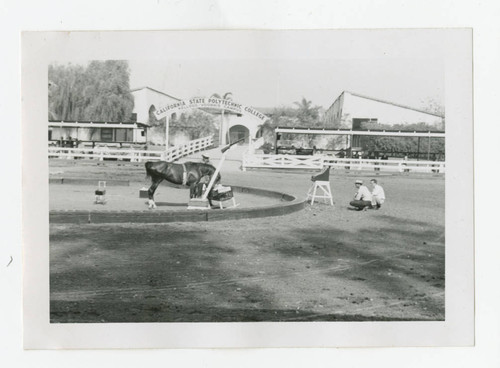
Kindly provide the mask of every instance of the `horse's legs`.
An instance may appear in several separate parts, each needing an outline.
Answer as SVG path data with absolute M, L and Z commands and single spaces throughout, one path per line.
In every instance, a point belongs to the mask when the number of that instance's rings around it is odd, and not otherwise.
M 190 185 L 190 198 L 197 198 L 199 193 L 198 192 L 197 184 L 195 183 L 194 183 Z
M 153 176 L 152 179 L 152 184 L 148 190 L 149 205 L 149 209 L 152 209 L 157 207 L 154 201 L 154 194 L 158 186 L 163 180 L 163 178 L 157 176 Z

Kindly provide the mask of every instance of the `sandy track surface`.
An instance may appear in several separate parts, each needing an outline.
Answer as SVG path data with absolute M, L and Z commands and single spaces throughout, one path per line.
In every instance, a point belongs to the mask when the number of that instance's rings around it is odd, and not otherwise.
M 439 177 L 379 176 L 388 198 L 385 206 L 379 211 L 358 212 L 349 210 L 347 205 L 354 192 L 354 178 L 370 179 L 367 174 L 347 174 L 334 172 L 331 179 L 335 207 L 322 204 L 309 206 L 303 211 L 280 217 L 200 223 L 90 225 L 50 225 L 51 322 L 281 321 L 444 320 L 444 256 L 444 179 Z M 264 172 L 242 172 L 227 169 L 222 178 L 234 184 L 284 191 L 299 196 L 305 196 L 311 173 Z M 50 169 L 61 171 L 64 177 L 127 178 L 139 183 L 143 174 L 141 165 L 96 164 L 76 165 L 57 162 Z

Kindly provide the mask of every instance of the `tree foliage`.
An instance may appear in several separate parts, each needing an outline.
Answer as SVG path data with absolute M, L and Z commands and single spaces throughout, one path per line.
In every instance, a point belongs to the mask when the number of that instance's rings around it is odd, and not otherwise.
M 79 65 L 59 65 L 53 64 L 49 66 L 48 75 L 50 83 L 49 90 L 49 119 L 95 121 L 126 121 L 130 120 L 134 104 L 134 99 L 130 91 L 128 62 L 122 61 L 106 60 L 108 61 L 92 61 L 86 67 Z
M 293 103 L 297 106 L 296 114 L 297 118 L 302 126 L 307 127 L 312 127 L 316 126 L 320 123 L 319 114 L 320 106 L 312 106 L 312 102 L 303 97 L 301 101 Z
M 283 106 L 275 108 L 270 119 L 261 125 L 262 133 L 265 141 L 269 143 L 274 142 L 274 131 L 276 127 L 308 127 L 313 128 L 322 127 L 319 113 L 321 108 L 320 106 L 313 106 L 312 102 L 304 97 L 299 101 L 294 102 L 294 107 Z M 288 140 L 292 140 L 295 146 L 311 147 L 315 145 L 320 139 L 311 135 L 284 135 L 281 139 Z
M 445 141 L 441 138 L 431 138 L 429 147 L 429 142 L 427 138 L 418 139 L 417 137 L 388 137 L 366 136 L 362 136 L 360 140 L 360 144 L 364 151 L 373 152 L 381 152 L 392 153 L 392 156 L 402 156 L 409 154 L 410 157 L 420 151 L 420 156 L 426 157 L 428 149 L 431 153 L 444 155 L 445 149 Z M 406 124 L 399 124 L 389 125 L 374 123 L 361 123 L 361 130 L 391 130 L 414 131 L 435 131 L 440 129 L 435 126 L 424 123 Z
M 190 111 L 182 113 L 179 118 L 172 121 L 169 127 L 174 134 L 178 131 L 187 132 L 192 140 L 208 136 L 216 133 L 217 131 L 214 116 L 211 114 L 198 109 L 194 109 Z
M 217 93 L 213 93 L 211 96 L 212 97 L 220 99 L 232 100 L 232 92 L 225 92 L 225 93 L 221 95 Z

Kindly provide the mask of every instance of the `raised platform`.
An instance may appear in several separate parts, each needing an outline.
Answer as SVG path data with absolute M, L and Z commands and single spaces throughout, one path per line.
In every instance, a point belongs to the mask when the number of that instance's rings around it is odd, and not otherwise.
M 58 223 L 92 223 L 96 224 L 109 223 L 158 223 L 211 221 L 232 220 L 285 215 L 303 209 L 306 203 L 306 199 L 300 200 L 293 196 L 285 193 L 255 188 L 231 185 L 236 198 L 252 195 L 265 198 L 262 203 L 276 203 L 269 205 L 231 208 L 222 210 L 217 208 L 200 210 L 187 209 L 187 204 L 156 201 L 158 208 L 154 210 L 119 210 L 113 209 L 107 210 L 102 208 L 75 210 L 49 210 L 49 222 L 53 224 Z

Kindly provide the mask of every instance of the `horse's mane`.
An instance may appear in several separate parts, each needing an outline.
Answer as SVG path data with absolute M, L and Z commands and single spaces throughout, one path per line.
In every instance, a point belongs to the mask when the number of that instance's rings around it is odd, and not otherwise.
M 201 171 L 206 172 L 212 173 L 215 172 L 216 168 L 212 165 L 207 163 L 189 161 L 184 164 L 190 164 L 194 166 L 194 167 L 198 167 Z

